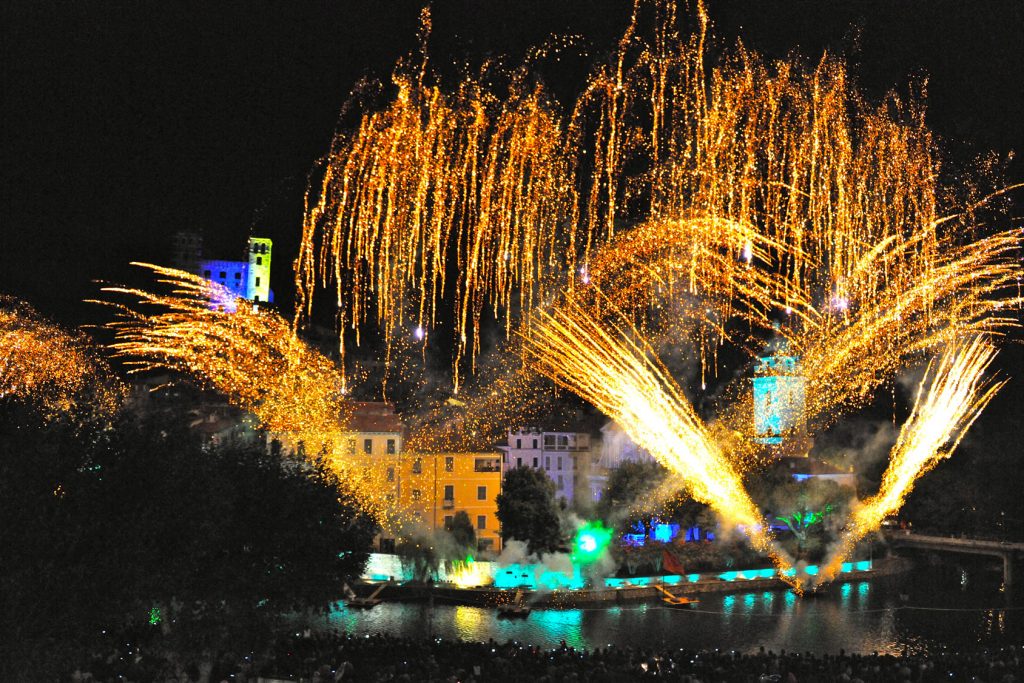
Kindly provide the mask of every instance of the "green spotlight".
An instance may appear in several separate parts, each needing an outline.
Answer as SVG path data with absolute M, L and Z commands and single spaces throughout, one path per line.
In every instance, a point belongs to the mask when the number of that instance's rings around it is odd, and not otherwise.
M 584 565 L 592 563 L 598 559 L 606 550 L 612 539 L 613 531 L 607 528 L 599 521 L 590 521 L 581 526 L 575 535 L 571 557 L 574 563 Z

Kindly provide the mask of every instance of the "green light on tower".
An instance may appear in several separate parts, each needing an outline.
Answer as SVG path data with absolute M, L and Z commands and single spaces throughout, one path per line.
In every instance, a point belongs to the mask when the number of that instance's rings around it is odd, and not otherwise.
M 574 539 L 571 557 L 574 563 L 584 565 L 592 563 L 604 554 L 612 539 L 613 531 L 607 528 L 599 521 L 592 521 L 586 523 L 579 528 Z

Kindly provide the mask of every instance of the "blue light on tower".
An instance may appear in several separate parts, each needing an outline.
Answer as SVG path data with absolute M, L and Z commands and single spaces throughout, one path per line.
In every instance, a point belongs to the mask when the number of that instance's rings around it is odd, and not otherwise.
M 803 431 L 805 396 L 805 380 L 798 372 L 798 357 L 789 354 L 788 344 L 780 338 L 768 346 L 767 355 L 759 358 L 753 381 L 754 427 L 756 437 L 759 442 L 772 446 L 781 446 L 786 436 Z

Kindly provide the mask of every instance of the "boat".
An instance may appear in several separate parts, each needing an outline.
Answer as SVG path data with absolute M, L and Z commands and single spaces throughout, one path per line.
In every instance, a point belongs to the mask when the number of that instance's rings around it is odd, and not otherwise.
M 346 604 L 348 607 L 362 609 L 369 609 L 381 603 L 383 600 L 378 597 L 381 593 L 391 582 L 387 581 L 378 585 L 372 594 L 366 597 L 359 597 L 354 592 L 346 583 L 344 586 L 344 591 L 346 595 Z
M 524 594 L 522 590 L 517 590 L 512 602 L 498 605 L 498 616 L 508 618 L 524 618 L 530 615 L 531 608 L 523 602 Z
M 675 595 L 660 585 L 655 585 L 655 588 L 662 594 L 661 597 L 662 602 L 666 607 L 678 609 L 688 609 L 699 603 L 699 601 L 685 596 L 679 596 Z

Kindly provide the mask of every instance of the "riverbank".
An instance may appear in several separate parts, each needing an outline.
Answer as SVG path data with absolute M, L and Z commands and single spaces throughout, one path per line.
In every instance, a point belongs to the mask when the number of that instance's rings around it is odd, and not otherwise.
M 355 591 L 362 597 L 376 592 L 376 597 L 385 601 L 418 601 L 433 600 L 447 603 L 480 606 L 495 606 L 512 602 L 518 592 L 523 602 L 533 607 L 568 607 L 612 605 L 660 600 L 666 591 L 675 596 L 696 597 L 702 594 L 738 592 L 786 590 L 790 587 L 775 575 L 773 570 L 759 568 L 684 575 L 668 575 L 602 579 L 604 586 L 573 589 L 533 590 L 520 586 L 501 588 L 491 586 L 479 587 L 459 587 L 449 584 L 437 583 L 361 581 Z M 905 572 L 911 567 L 910 561 L 899 557 L 889 557 L 870 561 L 853 562 L 835 579 L 834 584 L 875 579 Z M 816 567 L 807 567 L 812 573 Z

